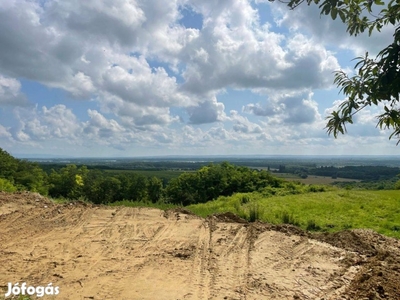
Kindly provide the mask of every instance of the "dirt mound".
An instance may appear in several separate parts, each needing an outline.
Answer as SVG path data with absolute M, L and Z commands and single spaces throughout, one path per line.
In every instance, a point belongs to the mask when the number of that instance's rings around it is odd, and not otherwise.
M 213 215 L 209 217 L 212 218 L 219 222 L 234 223 L 248 223 L 248 221 L 242 218 L 231 212 L 224 212 L 226 213 L 221 213 L 213 214 Z
M 357 252 L 361 254 L 369 256 L 373 256 L 377 254 L 378 250 L 375 245 L 378 245 L 372 241 L 368 236 L 362 236 L 354 231 L 346 230 L 348 231 L 344 231 L 335 233 L 331 233 L 315 234 L 314 238 L 319 240 L 330 244 L 336 247 L 345 249 L 350 251 Z
M 400 241 L 396 239 L 383 236 L 371 230 L 358 230 L 345 231 L 331 234 L 317 234 L 313 237 L 337 247 L 361 254 L 366 258 L 359 260 L 349 260 L 347 264 L 360 264 L 362 267 L 351 283 L 347 291 L 351 298 L 366 299 L 400 299 Z
M 32 286 L 44 286 L 50 283 L 59 287 L 60 293 L 55 299 L 273 299 L 400 299 L 399 275 L 400 265 L 400 245 L 398 240 L 387 238 L 368 230 L 348 231 L 340 233 L 312 235 L 290 225 L 274 225 L 257 222 L 249 223 L 231 213 L 218 214 L 205 219 L 200 218 L 183 209 L 163 211 L 157 209 L 97 206 L 80 203 L 55 204 L 37 194 L 27 193 L 10 194 L 0 193 L 0 298 L 6 293 L 8 282 L 19 283 L 25 282 Z

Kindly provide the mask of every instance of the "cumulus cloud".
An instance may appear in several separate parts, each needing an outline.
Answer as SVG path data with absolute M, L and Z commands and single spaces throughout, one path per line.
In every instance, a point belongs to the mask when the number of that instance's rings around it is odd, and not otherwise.
M 250 121 L 245 117 L 240 115 L 237 111 L 233 110 L 230 113 L 230 120 L 234 122 L 233 129 L 236 132 L 249 134 L 255 134 L 262 133 L 263 129 L 257 124 Z
M 266 117 L 270 123 L 292 125 L 297 125 L 307 123 L 311 124 L 321 119 L 321 117 L 318 111 L 318 104 L 312 99 L 313 93 L 302 93 L 295 92 L 281 95 L 275 94 L 263 105 L 259 103 L 250 103 L 243 107 L 243 112 L 250 113 L 262 117 Z
M 287 5 L 278 2 L 268 4 L 275 18 L 276 24 L 281 27 L 287 27 L 293 32 L 302 32 L 312 37 L 314 41 L 333 47 L 352 50 L 356 56 L 364 55 L 366 50 L 372 54 L 376 54 L 385 46 L 391 43 L 395 27 L 390 24 L 386 26 L 378 33 L 376 32 L 370 36 L 366 32 L 357 36 L 350 36 L 346 31 L 347 28 L 345 24 L 337 20 L 332 20 L 330 16 L 321 15 L 318 5 L 311 4 L 310 6 L 302 4 L 293 10 L 288 9 Z M 257 1 L 260 2 L 269 2 L 267 1 Z
M 16 116 L 19 122 L 18 126 L 12 129 L 14 133 L 13 135 L 15 139 L 20 141 L 39 140 L 43 140 L 55 138 L 56 139 L 62 139 L 67 142 L 73 143 L 77 139 L 77 135 L 81 130 L 79 122 L 73 112 L 64 105 L 58 105 L 48 108 L 44 105 L 41 109 L 35 108 L 34 110 L 20 109 L 16 110 Z
M 143 106 L 165 107 L 172 106 L 210 106 L 209 94 L 229 87 L 242 88 L 259 88 L 268 87 L 292 89 L 327 86 L 327 74 L 338 67 L 335 58 L 322 47 L 299 35 L 291 39 L 270 31 L 267 25 L 260 26 L 257 11 L 245 0 L 217 3 L 210 1 L 170 1 L 159 6 L 157 0 L 145 1 L 118 0 L 84 1 L 71 0 L 46 2 L 21 0 L 0 5 L 0 43 L 5 46 L 0 49 L 0 67 L 10 76 L 26 78 L 68 91 L 74 98 L 89 99 L 107 93 L 118 97 L 124 101 Z M 203 29 L 186 28 L 179 24 L 180 8 L 184 4 L 203 16 Z M 149 64 L 150 59 L 166 62 L 184 81 L 180 83 L 162 67 L 153 68 Z M 297 76 L 306 69 L 310 71 L 307 76 Z M 192 122 L 202 122 L 194 116 Z M 218 119 L 211 116 L 209 120 Z
M 123 127 L 120 126 L 115 120 L 111 119 L 111 120 L 107 119 L 101 114 L 98 111 L 89 109 L 88 112 L 89 118 L 90 116 L 90 121 L 86 122 L 84 126 L 84 132 L 89 134 L 93 133 L 98 134 L 100 138 L 101 137 L 107 138 L 111 136 L 115 133 L 124 131 Z
M 25 95 L 20 91 L 21 87 L 21 85 L 19 81 L 13 78 L 9 78 L 5 77 L 0 74 L 0 105 L 17 106 L 25 106 L 29 103 Z
M 103 88 L 109 93 L 117 96 L 127 102 L 131 102 L 141 106 L 150 106 L 165 107 L 173 105 L 180 105 L 184 106 L 190 103 L 190 99 L 177 91 L 177 85 L 175 77 L 169 77 L 165 69 L 159 68 L 152 70 L 143 56 L 136 58 L 131 58 L 132 63 L 129 69 L 124 68 L 120 66 L 113 66 L 104 72 L 103 76 Z
M 259 25 L 257 11 L 246 1 L 236 1 L 229 7 L 219 10 L 221 4 L 211 10 L 209 2 L 205 1 L 201 6 L 204 14 L 204 25 L 199 37 L 193 40 L 182 52 L 182 60 L 188 62 L 182 76 L 186 79 L 181 88 L 195 94 L 202 94 L 227 87 L 242 88 L 276 88 L 285 89 L 324 88 L 331 85 L 332 72 L 340 68 L 337 59 L 320 44 L 301 34 L 296 33 L 289 37 L 270 31 L 269 25 Z
M 319 18 L 317 8 L 302 6 L 294 11 L 289 11 L 277 2 L 270 6 L 276 20 L 261 21 L 257 5 L 250 1 L 175 0 L 164 2 L 157 0 L 55 0 L 51 1 L 31 0 L 8 0 L 0 3 L 0 106 L 17 107 L 15 115 L 16 126 L 0 127 L 0 136 L 22 143 L 40 142 L 58 140 L 78 145 L 102 145 L 120 150 L 134 146 L 202 147 L 215 144 L 239 149 L 241 141 L 245 140 L 260 148 L 302 140 L 316 143 L 327 140 L 323 129 L 324 121 L 311 92 L 316 89 L 329 89 L 332 85 L 332 72 L 340 68 L 336 54 L 325 47 L 336 43 L 336 48 L 361 49 L 370 42 L 360 39 L 353 45 L 344 33 L 341 23 Z M 66 91 L 73 100 L 92 101 L 93 106 L 87 111 L 79 111 L 76 104 L 46 103 L 52 99 L 41 100 L 47 105 L 29 110 L 20 107 L 29 104 L 28 98 L 21 92 L 24 79 Z M 258 96 L 265 96 L 265 101 L 243 99 L 242 103 L 222 101 L 220 96 L 227 90 L 246 90 Z M 203 22 L 198 28 L 186 28 L 181 20 L 183 9 L 194 11 Z M 365 113 L 360 120 L 360 124 L 371 124 L 371 114 Z M 225 108 L 229 108 L 230 114 L 226 115 Z
M 9 128 L 7 128 L 0 124 L 0 138 L 11 138 L 12 136 L 10 132 L 9 133 Z
M 211 101 L 205 101 L 201 103 L 197 106 L 190 107 L 187 109 L 189 116 L 189 120 L 191 124 L 198 124 L 211 123 L 224 120 L 225 116 L 224 110 L 225 108 L 223 103 L 217 102 L 215 98 Z

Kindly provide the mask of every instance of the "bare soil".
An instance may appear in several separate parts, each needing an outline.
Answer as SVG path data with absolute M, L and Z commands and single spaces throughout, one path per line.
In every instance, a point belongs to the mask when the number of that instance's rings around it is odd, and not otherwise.
M 184 209 L 164 211 L 158 209 L 96 206 L 78 202 L 57 204 L 35 193 L 23 193 L 9 194 L 0 192 L 0 300 L 7 291 L 7 283 L 25 282 L 33 286 L 44 286 L 51 282 L 60 289 L 60 294 L 47 299 L 252 299 L 400 299 L 400 242 L 368 230 L 347 231 L 333 234 L 311 234 L 293 226 L 258 223 L 249 223 L 230 213 L 214 215 L 205 219 L 197 217 Z

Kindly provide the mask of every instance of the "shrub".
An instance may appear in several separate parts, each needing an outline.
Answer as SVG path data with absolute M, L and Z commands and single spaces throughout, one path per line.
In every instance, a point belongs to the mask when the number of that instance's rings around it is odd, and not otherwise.
M 6 179 L 2 178 L 0 178 L 0 191 L 9 192 L 13 192 L 17 191 L 17 189 L 13 184 L 13 183 Z

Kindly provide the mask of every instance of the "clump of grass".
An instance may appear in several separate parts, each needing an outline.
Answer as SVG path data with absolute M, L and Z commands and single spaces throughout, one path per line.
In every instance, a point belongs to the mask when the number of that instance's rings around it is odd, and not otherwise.
M 394 231 L 400 231 L 400 225 L 395 225 L 391 227 L 391 230 Z
M 261 219 L 262 217 L 262 210 L 259 205 L 258 203 L 253 203 L 253 204 L 249 206 L 249 212 L 248 221 L 250 222 L 254 222 Z
M 321 230 L 321 227 L 317 225 L 315 220 L 311 219 L 312 220 L 307 220 L 307 224 L 306 229 L 309 231 L 317 231 Z
M 295 226 L 299 226 L 300 225 L 299 223 L 294 216 L 293 213 L 290 213 L 286 211 L 283 211 L 280 217 L 283 224 L 290 224 Z
M 243 195 L 240 200 L 241 204 L 245 204 L 249 202 L 250 201 L 250 197 L 247 195 Z
M 351 229 L 353 227 L 352 224 L 349 224 L 347 223 L 343 225 L 343 229 L 348 230 L 346 229 Z

